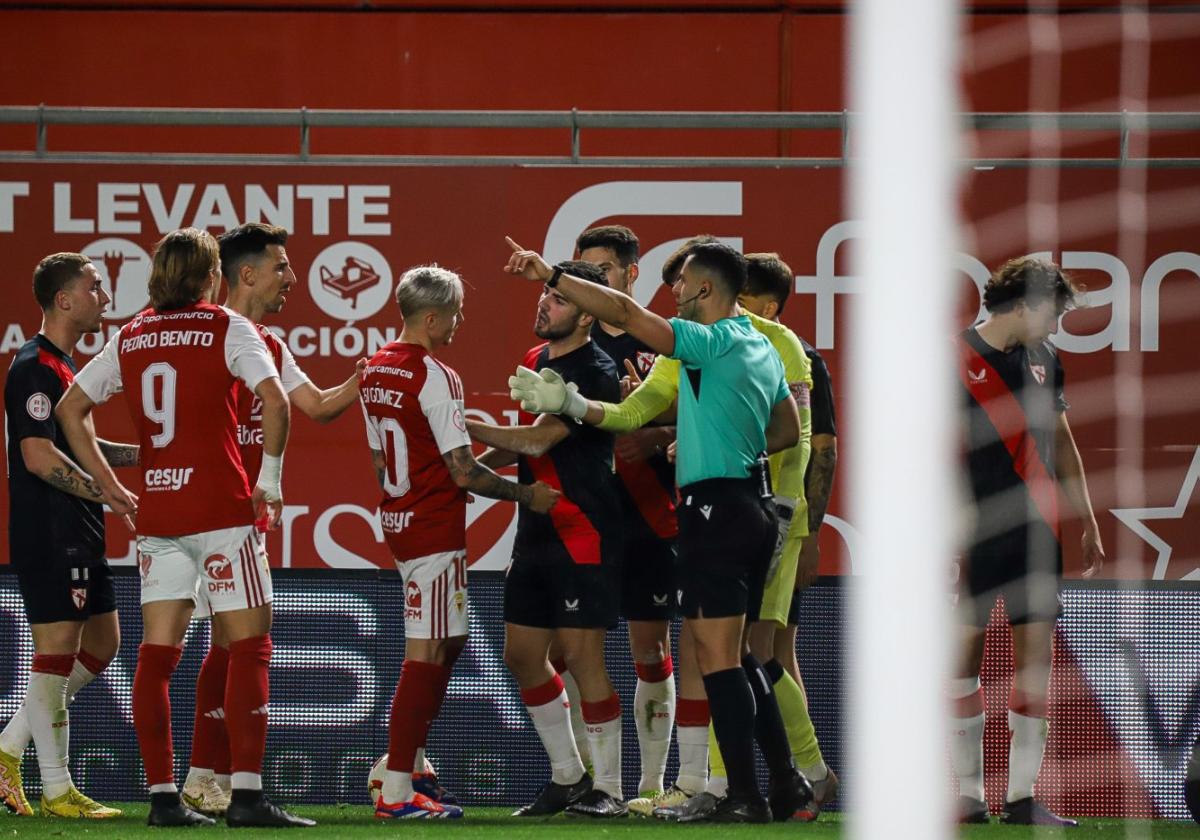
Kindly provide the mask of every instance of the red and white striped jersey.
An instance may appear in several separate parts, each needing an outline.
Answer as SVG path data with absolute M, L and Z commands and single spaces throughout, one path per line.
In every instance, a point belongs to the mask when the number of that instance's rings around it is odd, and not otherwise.
M 245 473 L 252 483 L 257 479 L 262 460 L 262 408 L 261 401 L 252 390 L 239 381 L 234 386 L 236 393 L 238 425 L 237 434 Z M 262 338 L 280 376 L 283 389 L 290 395 L 294 390 L 310 381 L 298 365 L 293 355 L 281 339 L 267 327 L 261 324 L 255 324 L 256 329 Z
M 253 323 L 224 307 L 203 303 L 162 313 L 147 308 L 132 319 L 78 375 L 75 381 L 94 403 L 102 403 L 122 390 L 141 443 L 140 462 L 146 487 L 140 497 L 136 524 L 139 536 L 181 536 L 254 523 L 250 490 L 237 441 L 237 417 L 234 384 L 239 380 L 252 390 L 266 378 L 279 376 L 271 358 Z
M 394 342 L 384 347 L 370 359 L 360 391 L 370 448 L 383 453 L 386 469 L 383 481 L 384 494 L 380 507 L 381 524 L 388 544 L 395 558 L 401 561 L 446 551 L 465 549 L 466 491 L 456 486 L 443 459 L 443 454 L 471 443 L 465 427 L 463 389 L 459 376 L 418 344 Z

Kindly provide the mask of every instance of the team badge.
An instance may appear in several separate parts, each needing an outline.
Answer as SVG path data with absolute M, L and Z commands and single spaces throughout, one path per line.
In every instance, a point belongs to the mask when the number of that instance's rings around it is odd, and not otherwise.
M 76 610 L 81 611 L 84 609 L 87 601 L 87 591 L 86 587 L 71 587 L 71 593 L 72 599 L 75 605 Z
M 150 572 L 153 558 L 152 556 L 144 553 L 139 553 L 138 563 L 142 579 L 145 580 L 148 576 Z
M 457 591 L 454 596 L 454 606 L 457 612 L 460 614 L 465 610 L 465 594 L 461 591 Z
M 52 410 L 51 402 L 47 395 L 39 392 L 32 395 L 27 399 L 26 408 L 28 415 L 36 421 L 44 421 L 49 418 Z
M 229 558 L 223 555 L 217 554 L 209 557 L 204 561 L 205 572 L 210 579 L 227 581 L 233 579 L 233 575 L 232 564 Z
M 1034 365 L 1030 364 L 1030 370 L 1033 376 L 1039 385 L 1044 384 L 1046 376 L 1045 365 Z
M 648 371 L 652 366 L 656 357 L 655 353 L 644 351 L 638 351 L 636 355 L 638 368 L 644 373 Z
M 405 590 L 405 618 L 420 622 L 422 619 L 422 603 L 423 599 L 421 589 L 418 583 L 414 580 L 410 580 L 407 584 Z

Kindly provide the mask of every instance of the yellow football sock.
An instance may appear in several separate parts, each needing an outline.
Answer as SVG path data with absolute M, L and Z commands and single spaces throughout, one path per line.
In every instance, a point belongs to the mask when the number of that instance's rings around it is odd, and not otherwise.
M 782 671 L 782 677 L 775 682 L 773 687 L 785 726 L 791 751 L 798 768 L 809 768 L 824 764 L 823 758 L 812 721 L 808 709 L 807 700 L 803 689 L 787 671 Z

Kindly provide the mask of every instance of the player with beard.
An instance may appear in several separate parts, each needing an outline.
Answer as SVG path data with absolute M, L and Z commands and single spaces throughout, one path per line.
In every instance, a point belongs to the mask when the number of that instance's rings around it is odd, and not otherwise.
M 296 278 L 285 248 L 289 234 L 284 228 L 260 223 L 246 223 L 218 237 L 223 277 L 229 288 L 225 306 L 253 322 L 272 357 L 291 404 L 317 423 L 330 423 L 357 400 L 359 379 L 367 360 L 360 360 L 354 374 L 339 386 L 323 390 L 316 387 L 302 371 L 285 343 L 261 321 L 265 315 L 282 311 Z M 212 629 L 212 642 L 197 679 L 195 715 L 190 766 L 182 792 L 183 800 L 191 807 L 205 814 L 224 815 L 230 802 L 230 747 L 223 708 L 229 661 L 228 641 L 215 624 Z M 246 475 L 257 475 L 262 461 L 262 403 L 251 390 L 238 382 L 236 389 L 239 446 Z M 193 617 L 202 618 L 210 614 L 206 603 L 201 601 Z
M 521 484 L 543 480 L 564 494 L 549 516 L 521 509 L 505 591 L 505 658 L 551 762 L 552 778 L 535 801 L 516 811 L 517 816 L 543 816 L 563 811 L 594 817 L 623 816 L 626 812 L 621 785 L 621 705 L 605 669 L 604 635 L 618 620 L 622 527 L 621 507 L 613 474 L 612 434 L 553 416 L 534 417 L 523 412 L 515 428 L 468 422 L 472 438 L 493 448 L 479 459 L 492 468 L 517 462 Z M 587 397 L 611 401 L 619 399 L 620 387 L 615 364 L 589 337 L 595 321 L 548 286 L 539 299 L 534 333 L 545 341 L 525 354 L 524 367 L 555 372 L 570 379 Z M 556 643 L 579 686 L 595 778 L 587 774 L 574 741 L 563 682 L 549 658 L 551 645 Z M 604 273 L 590 263 L 571 261 L 559 265 L 591 285 L 606 286 Z
M 677 616 L 675 538 L 678 532 L 674 500 L 675 488 L 674 469 L 662 451 L 674 438 L 674 427 L 652 426 L 618 436 L 615 447 L 615 461 L 624 511 L 625 555 L 621 567 L 621 612 L 627 623 L 630 647 L 637 676 L 633 713 L 638 739 L 641 771 L 637 797 L 630 804 L 653 801 L 663 795 L 665 770 L 675 715 L 676 696 L 669 630 L 670 621 Z M 581 260 L 597 265 L 605 274 L 610 288 L 630 295 L 638 275 L 639 242 L 633 231 L 619 224 L 590 228 L 578 237 L 576 245 Z M 632 376 L 645 377 L 658 354 L 625 330 L 597 321 L 592 327 L 591 339 L 615 361 L 619 372 L 628 371 Z M 567 681 L 569 695 L 573 680 Z
M 777 353 L 738 311 L 736 300 L 745 283 L 746 259 L 728 246 L 713 242 L 691 248 L 673 290 L 680 316 L 667 322 L 623 294 L 582 282 L 510 240 L 509 273 L 544 282 L 582 310 L 632 333 L 658 352 L 680 360 L 677 476 L 680 486 L 679 541 L 681 565 L 681 603 L 685 632 L 691 632 L 716 734 L 729 772 L 729 794 L 713 806 L 687 813 L 687 818 L 743 822 L 770 822 L 773 808 L 789 816 L 811 797 L 811 789 L 793 765 L 775 699 L 756 659 L 740 655 L 747 608 L 759 604 L 778 539 L 778 525 L 760 455 L 795 448 L 801 437 L 800 420 Z M 601 423 L 612 404 L 585 398 L 554 372 L 520 369 L 510 380 L 511 394 L 526 410 L 562 414 L 593 426 Z M 755 778 L 753 743 L 759 743 L 771 773 L 771 808 L 762 797 Z
M 120 637 L 112 575 L 106 559 L 102 505 L 107 499 L 96 481 L 82 471 L 52 412 L 75 376 L 72 354 L 83 334 L 99 333 L 109 297 L 91 260 L 83 254 L 59 253 L 43 258 L 33 273 L 33 295 L 44 313 L 40 331 L 15 354 L 5 384 L 9 477 L 9 547 L 33 641 L 34 655 L 25 698 L 0 735 L 0 798 L 11 812 L 25 817 L 33 814 L 22 787 L 21 758 L 31 739 L 35 745 L 42 783 L 41 814 L 49 816 L 97 819 L 120 816 L 122 811 L 96 803 L 75 788 L 68 768 L 69 724 L 68 707 L 78 692 L 102 672 L 116 654 Z M 100 441 L 100 450 L 110 467 L 137 465 L 138 447 Z

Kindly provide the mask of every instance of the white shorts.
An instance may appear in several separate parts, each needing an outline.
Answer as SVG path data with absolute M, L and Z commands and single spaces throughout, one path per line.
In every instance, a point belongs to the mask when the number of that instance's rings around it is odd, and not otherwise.
M 169 600 L 191 600 L 196 606 L 195 617 L 205 617 L 215 612 L 225 612 L 256 607 L 271 603 L 273 593 L 263 534 L 250 525 L 177 537 L 138 537 L 138 557 L 141 576 L 141 604 Z
M 405 638 L 430 639 L 443 639 L 468 635 L 468 614 L 467 563 L 465 550 L 433 554 L 404 561 L 395 561 L 404 585 Z

